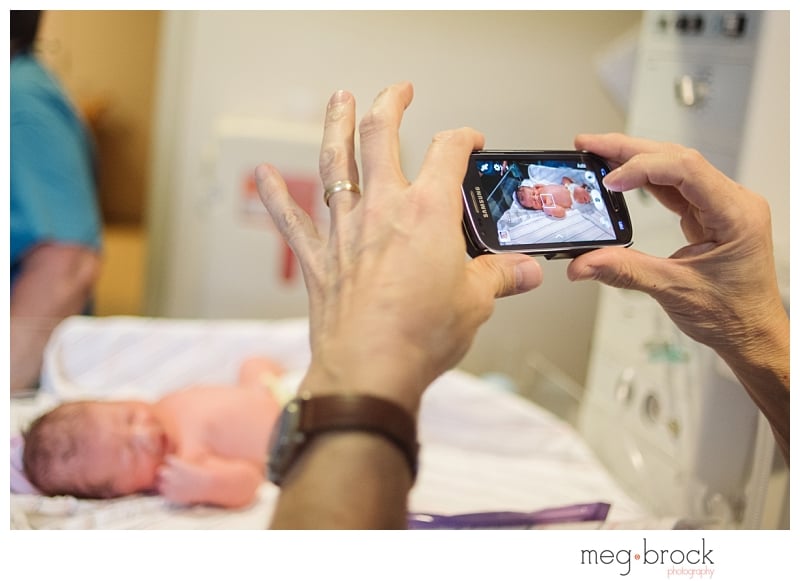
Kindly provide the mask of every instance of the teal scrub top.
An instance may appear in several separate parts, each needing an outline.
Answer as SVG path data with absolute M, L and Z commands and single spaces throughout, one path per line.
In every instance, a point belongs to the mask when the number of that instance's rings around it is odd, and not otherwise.
M 96 190 L 93 143 L 84 123 L 57 82 L 32 55 L 27 53 L 15 56 L 10 63 L 10 260 L 12 286 L 21 261 L 26 252 L 39 243 L 50 241 L 79 244 L 99 249 L 101 242 L 101 222 Z

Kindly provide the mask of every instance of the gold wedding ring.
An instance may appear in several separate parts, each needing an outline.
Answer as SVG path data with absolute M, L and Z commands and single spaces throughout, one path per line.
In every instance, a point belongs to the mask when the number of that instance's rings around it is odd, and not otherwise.
M 340 180 L 335 182 L 324 191 L 324 201 L 327 207 L 329 204 L 329 200 L 332 195 L 338 192 L 345 190 L 352 192 L 356 194 L 361 194 L 359 185 L 349 180 Z

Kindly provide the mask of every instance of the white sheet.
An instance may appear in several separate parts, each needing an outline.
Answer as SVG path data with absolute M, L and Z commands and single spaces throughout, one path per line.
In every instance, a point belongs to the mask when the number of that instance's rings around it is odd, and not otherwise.
M 545 166 L 541 165 L 531 164 L 528 167 L 528 177 L 536 183 L 553 184 L 561 184 L 562 178 L 566 175 L 572 174 L 573 180 L 576 181 L 574 177 L 579 172 L 566 168 L 558 168 Z
M 445 514 L 500 510 L 528 511 L 576 503 L 607 501 L 612 505 L 604 527 L 641 528 L 671 528 L 672 519 L 654 519 L 620 489 L 571 426 L 525 399 L 456 369 L 443 375 L 426 391 L 420 415 L 421 457 L 419 479 L 410 496 L 410 510 Z M 26 423 L 59 401 L 84 397 L 134 397 L 155 399 L 169 391 L 199 380 L 233 382 L 242 358 L 259 354 L 280 360 L 289 371 L 286 385 L 295 385 L 310 360 L 306 319 L 264 322 L 171 320 L 121 317 L 105 318 L 73 317 L 60 325 L 49 344 L 41 393 L 31 400 L 11 400 L 11 432 L 16 434 Z M 255 529 L 267 526 L 277 493 L 275 486 L 264 482 L 254 505 L 244 510 L 173 506 L 158 497 L 139 496 L 113 500 L 80 500 L 69 497 L 48 498 L 29 494 L 11 494 L 11 528 L 194 529 Z

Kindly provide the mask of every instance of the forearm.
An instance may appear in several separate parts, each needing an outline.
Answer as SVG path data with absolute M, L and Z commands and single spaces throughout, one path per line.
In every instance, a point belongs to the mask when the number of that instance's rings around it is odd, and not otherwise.
M 48 340 L 59 320 L 42 318 L 16 317 L 12 315 L 10 321 L 10 390 L 12 395 L 21 394 L 35 387 L 41 372 L 43 361 L 43 353 Z
M 252 503 L 259 486 L 263 481 L 263 467 L 245 460 L 209 456 L 199 460 L 191 461 L 181 460 L 181 469 L 177 474 L 163 475 L 159 492 L 171 501 L 187 504 L 208 504 L 225 508 L 240 508 Z
M 778 445 L 786 460 L 789 461 L 790 423 L 790 336 L 788 317 L 782 312 L 776 312 L 772 317 L 766 316 L 762 317 L 763 323 L 751 331 L 747 341 L 743 341 L 741 348 L 735 351 L 718 351 L 742 384 L 750 396 L 770 423 Z
M 99 272 L 100 260 L 95 252 L 83 247 L 46 244 L 31 251 L 12 289 L 10 305 L 10 384 L 12 393 L 23 391 L 30 388 L 35 384 L 40 373 L 44 348 L 55 326 L 67 316 L 81 313 L 90 297 Z
M 235 460 L 221 459 L 208 459 L 204 464 L 209 471 L 207 480 L 203 483 L 196 502 L 215 505 L 226 508 L 240 508 L 248 505 L 253 502 L 259 486 L 263 481 L 263 470 L 248 462 Z
M 341 432 L 316 437 L 293 467 L 283 484 L 270 528 L 277 529 L 401 529 L 407 526 L 407 499 L 412 483 L 407 461 L 398 448 L 382 436 L 359 432 Z

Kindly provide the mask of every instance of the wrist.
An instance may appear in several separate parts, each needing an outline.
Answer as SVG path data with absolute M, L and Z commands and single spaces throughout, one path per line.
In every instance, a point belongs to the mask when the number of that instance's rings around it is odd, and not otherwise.
M 790 360 L 790 333 L 788 316 L 782 308 L 771 313 L 762 313 L 757 324 L 751 325 L 747 337 L 742 340 L 738 348 L 721 349 L 716 351 L 728 365 L 752 399 L 769 421 L 778 438 L 779 443 L 783 442 L 788 450 L 789 420 Z
M 748 322 L 735 341 L 728 341 L 724 347 L 717 349 L 718 353 L 729 365 L 735 371 L 739 369 L 756 369 L 763 368 L 765 372 L 771 369 L 779 370 L 785 367 L 788 373 L 790 332 L 788 316 L 780 303 L 771 306 L 765 301 L 758 310 L 742 318 Z
M 396 448 L 405 459 L 412 481 L 416 478 L 419 446 L 417 439 L 416 418 L 404 408 L 393 402 L 370 394 L 348 392 L 311 394 L 307 391 L 301 391 L 298 396 L 288 402 L 273 430 L 269 448 L 269 478 L 274 484 L 282 485 L 288 475 L 296 466 L 301 458 L 312 450 L 314 442 L 331 434 L 359 433 L 382 439 Z
M 335 394 L 356 394 L 369 395 L 383 399 L 400 406 L 415 418 L 418 414 L 422 394 L 432 379 L 428 379 L 419 366 L 410 364 L 396 353 L 392 352 L 387 356 L 373 355 L 362 358 L 340 358 L 328 356 L 324 358 L 314 358 L 300 386 L 299 391 L 305 391 L 315 396 Z

